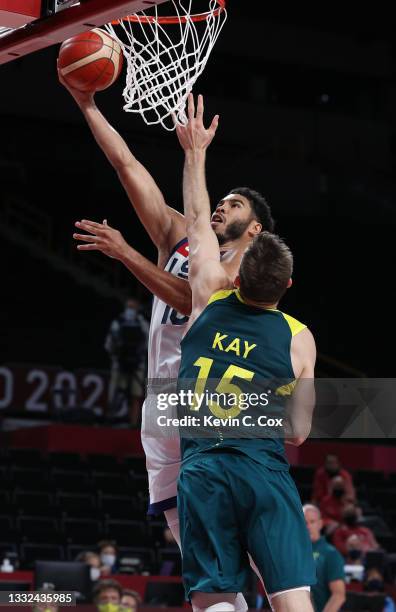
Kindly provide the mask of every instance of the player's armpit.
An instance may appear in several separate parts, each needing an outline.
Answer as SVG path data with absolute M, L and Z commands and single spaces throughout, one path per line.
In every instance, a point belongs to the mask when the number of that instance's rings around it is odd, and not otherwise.
M 192 308 L 194 316 L 198 316 L 207 305 L 210 297 L 218 290 L 232 288 L 232 283 L 223 268 L 220 262 L 215 259 L 206 259 L 199 267 L 190 264 L 189 282 L 192 290 Z

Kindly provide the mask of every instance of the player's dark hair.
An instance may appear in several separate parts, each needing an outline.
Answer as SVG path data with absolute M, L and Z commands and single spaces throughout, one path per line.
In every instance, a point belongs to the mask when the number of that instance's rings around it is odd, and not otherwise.
M 266 304 L 276 304 L 286 291 L 288 283 L 293 271 L 293 256 L 286 244 L 277 235 L 264 231 L 255 237 L 243 256 L 239 271 L 241 295 L 249 300 Z
M 271 209 L 265 198 L 258 192 L 247 187 L 233 188 L 229 193 L 232 194 L 238 194 L 244 196 L 249 202 L 251 206 L 253 214 L 256 219 L 262 226 L 263 231 L 274 232 L 275 223 L 271 213 Z

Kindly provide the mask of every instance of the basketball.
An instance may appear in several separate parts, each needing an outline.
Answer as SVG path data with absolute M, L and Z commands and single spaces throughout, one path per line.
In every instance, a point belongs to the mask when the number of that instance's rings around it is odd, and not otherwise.
M 118 77 L 122 69 L 123 61 L 122 49 L 119 43 L 103 30 L 97 28 L 81 33 L 66 40 L 61 44 L 58 61 L 58 67 L 62 76 L 68 85 L 81 91 L 94 92 L 104 90 L 113 84 Z

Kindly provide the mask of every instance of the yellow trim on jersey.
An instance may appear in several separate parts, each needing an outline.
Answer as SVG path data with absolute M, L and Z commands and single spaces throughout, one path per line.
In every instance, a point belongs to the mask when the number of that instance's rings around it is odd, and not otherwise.
M 281 386 L 276 389 L 275 394 L 277 395 L 284 396 L 288 396 L 292 394 L 297 383 L 297 380 L 295 380 L 290 383 Z
M 220 290 L 214 293 L 209 299 L 207 305 L 220 300 L 225 299 L 235 292 L 236 297 L 241 303 L 246 304 L 241 295 L 239 289 L 229 289 L 227 290 Z M 293 337 L 307 327 L 306 325 L 300 322 L 294 318 L 282 312 L 275 308 L 266 308 L 265 310 L 270 310 L 280 312 L 283 316 L 287 322 L 290 328 Z
M 235 290 L 235 294 L 237 298 L 240 302 L 245 304 L 245 302 L 242 297 L 240 293 L 240 291 L 241 290 L 237 289 Z
M 282 312 L 282 314 L 289 326 L 293 337 L 305 329 L 307 326 L 289 315 L 286 314 Z
M 216 301 L 227 298 L 230 295 L 235 291 L 231 289 L 232 290 L 221 290 L 214 293 L 209 299 L 207 305 L 208 305 Z

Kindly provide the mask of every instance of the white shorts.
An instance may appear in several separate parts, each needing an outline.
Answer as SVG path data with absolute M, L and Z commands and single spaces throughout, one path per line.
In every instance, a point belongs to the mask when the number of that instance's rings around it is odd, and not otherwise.
M 179 474 L 181 458 L 180 453 L 180 441 L 179 437 L 169 438 L 157 436 L 153 437 L 152 430 L 150 430 L 151 435 L 148 435 L 147 429 L 146 401 L 142 410 L 142 426 L 141 437 L 142 443 L 146 457 L 146 465 L 148 474 L 150 503 L 149 507 L 148 514 L 157 514 L 177 506 L 177 483 Z

